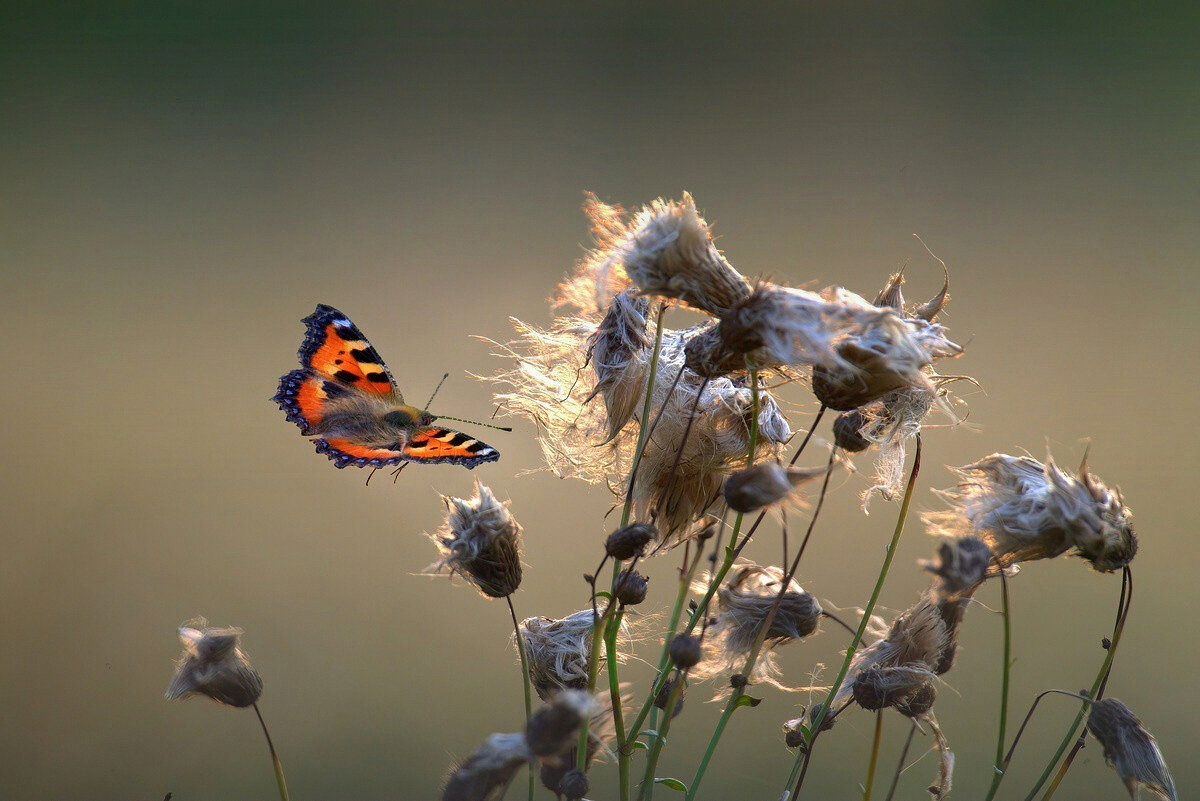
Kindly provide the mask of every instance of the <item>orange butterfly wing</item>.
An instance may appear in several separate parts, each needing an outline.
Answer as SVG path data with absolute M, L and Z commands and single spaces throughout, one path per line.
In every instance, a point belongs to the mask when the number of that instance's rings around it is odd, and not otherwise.
M 461 465 L 471 469 L 480 464 L 498 460 L 500 454 L 496 449 L 461 432 L 438 427 L 417 428 L 401 450 L 403 458 L 407 460 L 429 463 L 452 463 Z
M 396 386 L 393 377 L 378 353 L 358 328 L 343 314 L 331 306 L 319 304 L 313 314 L 305 318 L 306 335 L 299 351 L 300 364 L 323 376 L 365 392 L 393 395 L 402 403 L 404 399 Z

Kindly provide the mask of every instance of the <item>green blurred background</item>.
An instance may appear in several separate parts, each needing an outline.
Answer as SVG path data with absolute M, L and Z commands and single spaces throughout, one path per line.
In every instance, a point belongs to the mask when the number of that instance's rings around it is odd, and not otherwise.
M 1197 584 L 1196 255 L 1200 250 L 1200 66 L 1195 5 L 1025 7 L 998 3 L 881 5 L 511 4 L 486 8 L 158 3 L 86 5 L 3 3 L 0 21 L 0 288 L 14 336 L 4 341 L 4 557 L 0 564 L 0 797 L 7 799 L 271 799 L 274 782 L 252 713 L 161 698 L 178 651 L 174 627 L 194 615 L 246 628 L 245 645 L 267 682 L 263 702 L 297 799 L 435 799 L 446 767 L 492 732 L 517 729 L 522 712 L 504 607 L 418 573 L 435 555 L 425 538 L 442 514 L 435 492 L 466 494 L 476 475 L 509 498 L 526 531 L 528 569 L 517 612 L 560 616 L 585 604 L 580 574 L 593 566 L 609 524 L 604 491 L 538 473 L 531 425 L 490 437 L 504 458 L 471 474 L 450 466 L 412 466 L 396 485 L 326 463 L 268 401 L 303 335 L 298 321 L 319 301 L 338 305 L 369 334 L 412 399 L 423 400 L 443 370 L 452 371 L 437 408 L 465 417 L 489 415 L 489 389 L 466 377 L 497 365 L 473 334 L 505 338 L 510 315 L 544 323 L 544 299 L 587 242 L 581 191 L 628 204 L 691 190 L 740 271 L 818 287 L 835 282 L 870 295 L 900 262 L 910 260 L 910 297 L 936 292 L 941 270 L 910 235 L 916 231 L 951 266 L 953 299 L 946 321 L 969 352 L 952 367 L 980 378 L 968 426 L 929 434 L 917 506 L 931 509 L 952 465 L 998 450 L 1054 451 L 1072 465 L 1091 436 L 1093 470 L 1123 489 L 1142 537 L 1131 623 L 1110 686 L 1155 731 L 1185 797 L 1200 784 L 1196 745 Z M 1015 639 L 1014 717 L 1041 688 L 1088 686 L 1101 659 L 1120 581 L 1068 559 L 1032 565 L 1013 584 Z M 980 604 L 968 615 L 960 658 L 937 709 L 958 758 L 955 799 L 981 798 L 993 752 L 1001 621 Z M 866 601 L 895 510 L 878 501 L 870 518 L 857 509 L 864 476 L 839 480 L 801 572 L 807 590 L 842 606 Z M 775 800 L 791 761 L 777 729 L 808 698 L 765 691 L 766 703 L 734 717 L 702 797 Z M 809 798 L 857 798 L 873 724 L 859 712 L 822 741 Z M 1001 797 L 1022 798 L 1076 707 L 1054 700 L 1035 722 Z M 717 713 L 699 688 L 663 758 L 660 774 L 688 778 Z M 928 582 L 914 565 L 934 544 L 912 524 L 881 602 L 902 610 Z M 1091 743 L 1055 798 L 1120 798 L 1125 792 Z M 832 630 L 784 653 L 790 680 L 799 684 L 816 661 L 833 667 L 846 637 Z M 905 776 L 898 798 L 920 799 L 936 768 L 931 756 Z M 674 556 L 653 561 L 651 606 L 667 606 Z M 890 775 L 905 727 L 892 721 L 880 770 Z M 596 770 L 594 799 L 612 799 L 612 767 Z M 802 428 L 816 406 L 795 392 L 792 425 Z M 774 530 L 758 543 L 763 560 L 774 556 Z

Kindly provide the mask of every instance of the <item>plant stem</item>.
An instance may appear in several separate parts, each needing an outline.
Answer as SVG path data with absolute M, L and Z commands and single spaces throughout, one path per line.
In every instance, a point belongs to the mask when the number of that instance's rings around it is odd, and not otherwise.
M 899 758 L 894 776 L 887 795 L 884 801 L 892 801 L 900 778 L 904 770 L 904 764 L 914 736 L 917 730 L 917 721 L 914 719 L 911 724 L 909 732 Z
M 1102 698 L 1119 642 L 1127 619 L 1133 592 L 1133 586 L 1131 569 L 1127 566 L 1123 570 L 1121 595 L 1119 599 L 1117 619 L 1106 656 L 1088 695 L 1091 701 L 1081 704 L 1080 709 L 1066 734 L 1032 790 L 1027 795 L 1025 801 L 1031 801 L 1046 781 L 1054 767 L 1067 748 L 1083 720 L 1089 704 Z M 1043 797 L 1043 801 L 1050 798 L 1070 766 L 1074 756 L 1082 746 L 1082 734 L 1071 755 L 1064 761 L 1057 774 L 1053 784 Z
M 289 801 L 289 798 L 283 770 L 272 740 L 265 722 L 257 703 L 252 704 L 267 741 L 279 790 L 281 801 Z
M 628 801 L 629 767 L 629 755 L 625 748 L 626 736 L 621 705 L 621 695 L 617 670 L 616 641 L 625 609 L 620 607 L 613 619 L 606 628 L 604 638 L 608 667 L 609 689 L 616 734 L 620 796 L 621 801 Z
M 526 650 L 524 641 L 510 595 L 505 597 L 509 610 L 514 629 L 514 635 L 517 646 L 523 680 L 525 719 L 527 725 L 532 713 L 532 701 L 531 682 Z M 528 795 L 529 801 L 533 800 L 535 789 L 535 779 L 534 770 L 531 763 L 528 773 Z
M 883 710 L 881 707 L 876 713 L 876 718 L 873 742 L 872 748 L 869 760 L 867 776 L 862 797 L 863 801 L 870 801 L 872 793 L 878 758 L 882 736 L 883 716 Z
M 621 521 L 621 527 L 628 525 L 631 517 L 633 498 L 634 483 L 650 428 L 648 422 L 660 355 L 663 335 L 663 320 L 667 306 L 660 304 L 657 314 L 655 340 L 650 361 L 642 413 L 639 423 L 638 439 L 635 448 Z
M 797 798 L 810 761 L 812 748 L 821 732 L 821 727 L 829 712 L 829 706 L 844 682 L 854 656 L 861 642 L 895 555 L 904 527 L 921 464 L 922 448 L 921 436 L 917 433 L 914 458 L 895 528 L 882 566 L 870 599 L 864 610 L 861 621 L 848 649 L 837 677 L 818 714 L 811 724 L 805 747 L 799 748 L 784 793 L 795 784 L 788 801 Z
M 1011 652 L 1011 635 L 1010 602 L 1006 576 L 1002 567 L 999 574 L 1001 585 L 1001 611 L 1003 622 L 1003 660 L 1001 694 L 996 755 L 992 782 L 987 799 L 993 798 L 1003 775 L 1008 705 L 1010 686 Z
M 651 801 L 655 784 L 655 773 L 658 761 L 673 719 L 676 705 L 685 683 L 685 677 L 683 673 L 677 672 L 675 682 L 668 693 L 662 722 L 650 751 L 644 776 L 639 795 L 639 801 Z

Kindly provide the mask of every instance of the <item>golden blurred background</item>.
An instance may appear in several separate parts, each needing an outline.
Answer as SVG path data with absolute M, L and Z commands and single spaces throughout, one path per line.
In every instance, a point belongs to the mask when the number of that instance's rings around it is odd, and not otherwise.
M 941 269 L 911 235 L 916 231 L 951 268 L 950 332 L 969 349 L 953 368 L 980 378 L 967 426 L 930 432 L 916 506 L 931 509 L 953 465 L 996 451 L 1053 452 L 1072 465 L 1091 437 L 1093 470 L 1122 489 L 1141 533 L 1132 616 L 1109 687 L 1156 733 L 1183 796 L 1198 787 L 1195 670 L 1200 653 L 1194 499 L 1197 476 L 1197 254 L 1200 250 L 1200 25 L 1195 6 L 953 4 L 577 4 L 433 5 L 171 4 L 92 6 L 8 2 L 0 6 L 0 286 L 14 337 L 4 341 L 4 557 L 0 565 L 0 799 L 271 799 L 275 783 L 251 712 L 162 700 L 178 649 L 174 627 L 195 615 L 246 629 L 244 644 L 267 682 L 263 702 L 296 799 L 436 799 L 446 767 L 492 732 L 518 729 L 523 709 L 504 606 L 418 572 L 436 557 L 423 533 L 441 522 L 437 492 L 466 494 L 476 476 L 507 498 L 526 529 L 527 573 L 517 613 L 560 615 L 585 605 L 582 573 L 597 561 L 609 500 L 602 490 L 542 474 L 530 424 L 487 438 L 504 456 L 472 473 L 453 466 L 410 466 L 396 484 L 327 463 L 268 400 L 303 336 L 299 320 L 321 301 L 341 307 L 371 338 L 412 400 L 421 401 L 449 369 L 437 409 L 475 419 L 490 415 L 490 388 L 467 377 L 498 365 L 472 334 L 505 339 L 510 316 L 544 323 L 545 299 L 588 242 L 581 191 L 630 205 L 691 190 L 739 270 L 814 288 L 837 282 L 871 297 L 898 264 L 909 261 L 910 297 L 928 297 L 940 287 Z M 1091 684 L 1120 583 L 1066 558 L 1030 566 L 1012 585 L 1015 634 L 1014 718 L 1040 689 Z M 1000 663 L 996 587 L 968 614 L 960 658 L 941 693 L 939 716 L 959 760 L 954 798 L 979 799 L 990 778 Z M 844 607 L 866 601 L 896 509 L 877 501 L 869 518 L 857 507 L 865 475 L 838 481 L 799 578 L 809 591 Z M 808 696 L 765 691 L 765 704 L 736 714 L 704 786 L 707 799 L 777 799 L 791 760 L 777 728 Z M 871 735 L 871 717 L 858 713 L 826 737 L 807 786 L 811 798 L 857 798 Z M 1000 796 L 1022 798 L 1077 707 L 1048 700 Z M 719 711 L 697 688 L 659 771 L 688 780 Z M 913 520 L 881 602 L 902 610 L 928 582 L 915 565 L 934 545 Z M 1125 791 L 1090 743 L 1055 799 L 1121 798 Z M 833 669 L 846 637 L 831 629 L 783 652 L 789 680 L 801 685 L 816 661 Z M 668 605 L 674 556 L 653 560 L 650 607 Z M 920 799 L 936 769 L 931 755 L 905 775 L 898 798 Z M 890 775 L 906 729 L 889 724 L 881 771 Z M 593 799 L 610 799 L 615 769 L 595 770 Z M 796 392 L 792 426 L 804 428 L 816 405 Z M 644 687 L 646 664 L 625 671 Z

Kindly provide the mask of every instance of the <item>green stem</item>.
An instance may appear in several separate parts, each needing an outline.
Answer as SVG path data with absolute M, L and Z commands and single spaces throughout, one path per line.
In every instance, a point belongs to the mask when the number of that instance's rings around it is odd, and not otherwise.
M 1132 596 L 1132 576 L 1130 568 L 1126 567 L 1123 572 L 1122 592 L 1118 608 L 1118 615 L 1109 647 L 1105 658 L 1088 695 L 1091 701 L 1082 703 L 1079 711 L 1052 758 L 1043 771 L 1034 787 L 1026 797 L 1025 801 L 1031 801 L 1048 779 L 1051 772 L 1070 744 L 1083 720 L 1090 704 L 1101 699 L 1128 614 L 1129 606 Z M 1043 801 L 1049 799 L 1072 762 L 1069 757 L 1060 769 L 1053 785 L 1043 797 Z
M 256 703 L 252 704 L 267 741 L 279 790 L 281 801 L 289 801 L 289 798 L 283 770 L 272 740 L 258 705 Z
M 650 751 L 644 776 L 639 795 L 639 801 L 651 801 L 655 784 L 655 773 L 658 761 L 674 716 L 674 711 L 686 680 L 682 673 L 677 673 L 675 683 L 668 693 L 663 714 L 663 720 Z
M 788 800 L 793 801 L 798 796 L 809 762 L 805 754 L 810 754 L 834 698 L 843 684 L 854 656 L 862 640 L 892 563 L 904 528 L 921 463 L 922 441 L 918 433 L 913 463 L 892 538 L 888 546 L 885 558 L 869 601 L 865 608 L 858 628 L 848 648 L 842 665 L 831 689 L 810 727 L 810 731 L 806 738 L 806 746 L 799 749 L 786 785 L 784 789 L 785 793 L 794 786 Z
M 616 734 L 620 796 L 621 801 L 628 801 L 629 769 L 629 755 L 625 747 L 626 736 L 621 705 L 621 696 L 617 669 L 616 638 L 619 631 L 624 611 L 623 606 L 618 611 L 605 630 L 604 638 L 608 668 L 609 689 Z
M 1010 686 L 1011 652 L 1011 631 L 1010 602 L 1006 576 L 1002 567 L 1000 571 L 1001 591 L 1001 610 L 1003 622 L 1003 664 L 997 747 L 992 783 L 986 801 L 991 801 L 997 791 L 1003 775 L 1008 705 Z
M 634 492 L 634 482 L 650 428 L 649 418 L 661 349 L 663 334 L 663 320 L 666 309 L 666 305 L 660 305 L 657 312 L 655 340 L 650 361 L 642 413 L 639 424 L 638 437 L 634 453 L 621 521 L 621 527 L 628 526 L 631 517 Z
M 867 776 L 862 797 L 863 801 L 870 801 L 872 793 L 878 758 L 882 736 L 883 710 L 882 709 L 877 710 L 872 750 L 870 755 Z
M 522 672 L 524 697 L 525 717 L 527 725 L 532 713 L 532 702 L 531 681 L 524 639 L 520 631 L 519 625 L 513 604 L 510 596 L 506 596 L 505 599 L 507 603 L 514 629 L 514 633 Z M 534 770 L 531 763 L 528 773 L 528 797 L 529 801 L 533 800 L 535 789 L 535 779 Z

